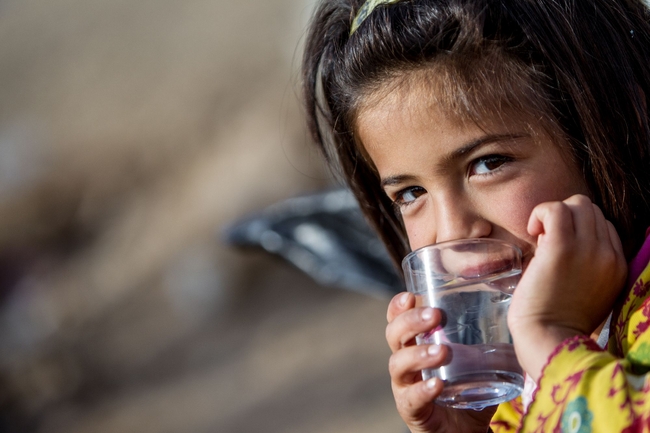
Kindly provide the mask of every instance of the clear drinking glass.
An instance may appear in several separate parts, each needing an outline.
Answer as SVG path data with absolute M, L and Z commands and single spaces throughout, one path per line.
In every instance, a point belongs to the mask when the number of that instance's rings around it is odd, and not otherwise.
M 422 371 L 423 379 L 436 377 L 444 381 L 445 385 L 443 392 L 436 401 L 440 405 L 457 408 L 478 410 L 513 399 L 523 391 L 524 374 L 516 358 L 506 319 L 512 295 L 522 271 L 522 254 L 518 247 L 502 241 L 490 239 L 466 239 L 440 243 L 419 249 L 406 256 L 402 263 L 408 291 L 415 293 L 417 306 L 430 306 L 442 310 L 443 320 L 439 327 L 416 338 L 418 344 L 443 344 L 447 346 L 450 354 L 444 365 L 436 369 L 426 369 Z

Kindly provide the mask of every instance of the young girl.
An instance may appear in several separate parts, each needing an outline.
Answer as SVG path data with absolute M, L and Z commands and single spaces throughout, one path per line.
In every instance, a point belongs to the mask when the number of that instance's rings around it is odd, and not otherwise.
M 528 376 L 523 395 L 514 401 L 479 412 L 452 410 L 434 404 L 444 385 L 436 379 L 423 382 L 419 370 L 440 366 L 449 352 L 445 345 L 415 346 L 414 337 L 437 326 L 442 319 L 439 310 L 414 307 L 414 296 L 404 292 L 389 302 L 386 335 L 392 353 L 389 368 L 397 409 L 412 432 L 558 431 L 567 432 L 638 432 L 650 430 L 650 240 L 645 241 L 650 219 L 650 131 L 646 95 L 650 93 L 650 13 L 640 0 L 322 0 L 311 24 L 304 59 L 304 88 L 311 130 L 332 165 L 338 167 L 397 264 L 408 251 L 433 243 L 462 238 L 497 238 L 516 244 L 523 250 L 525 269 L 510 306 L 508 321 L 518 359 Z

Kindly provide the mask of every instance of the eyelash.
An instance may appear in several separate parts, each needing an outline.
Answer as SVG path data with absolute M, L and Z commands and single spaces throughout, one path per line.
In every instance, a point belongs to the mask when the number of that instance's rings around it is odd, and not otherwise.
M 393 201 L 393 204 L 396 209 L 399 210 L 403 209 L 415 202 L 416 198 L 408 202 L 404 202 L 404 196 L 409 193 L 412 193 L 418 191 L 427 192 L 424 188 L 417 186 L 412 186 L 403 189 L 397 192 Z
M 475 159 L 469 164 L 468 173 L 469 175 L 488 176 L 494 175 L 503 165 L 514 160 L 514 158 L 499 154 L 489 154 Z M 409 193 L 426 192 L 426 190 L 419 186 L 409 186 L 397 192 L 393 201 L 393 205 L 397 211 L 404 209 L 416 201 L 417 197 L 407 202 L 404 200 L 404 196 Z M 489 171 L 485 173 L 472 173 L 480 163 L 489 163 L 491 162 L 495 162 L 499 163 L 498 166 L 492 169 L 487 168 Z
M 497 171 L 505 164 L 514 160 L 512 157 L 507 156 L 499 154 L 490 154 L 488 155 L 482 156 L 472 161 L 469 166 L 469 175 L 472 175 L 472 170 L 474 170 L 478 164 L 482 163 L 499 162 L 498 166 L 492 169 L 489 169 L 489 172 L 485 173 L 477 173 L 473 175 L 487 176 L 492 175 Z

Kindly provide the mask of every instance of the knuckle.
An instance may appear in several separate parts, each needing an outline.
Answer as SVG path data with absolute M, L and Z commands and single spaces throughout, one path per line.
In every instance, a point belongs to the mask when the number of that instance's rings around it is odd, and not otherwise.
M 419 407 L 418 401 L 418 391 L 413 389 L 412 386 L 405 394 L 402 399 L 400 403 L 400 413 L 408 418 L 412 417 L 413 411 Z
M 398 296 L 400 295 L 395 295 L 391 300 L 388 305 L 388 306 L 386 314 L 386 318 L 389 323 L 393 321 L 395 317 L 395 311 L 397 310 L 398 300 Z
M 575 194 L 570 197 L 563 202 L 574 205 L 583 206 L 591 205 L 592 203 L 591 199 L 585 195 L 583 194 Z
M 413 308 L 409 303 L 410 299 L 410 294 L 407 292 L 401 292 L 392 298 L 388 305 L 386 317 L 389 323 L 393 321 L 397 317 L 407 311 Z
M 394 325 L 392 323 L 386 326 L 385 334 L 385 338 L 392 350 L 396 345 L 397 343 L 395 336 L 394 338 L 395 333 L 393 329 Z
M 402 397 L 398 399 L 396 399 L 396 407 L 398 412 L 403 419 L 409 419 L 411 416 L 412 405 L 411 401 L 407 398 L 406 397 Z
M 391 336 L 390 327 L 391 326 L 390 324 L 386 326 L 385 331 L 385 337 L 386 341 L 390 343 L 391 338 L 389 337 Z
M 397 294 L 392 297 L 390 302 L 389 304 L 389 308 L 396 308 L 399 304 L 399 302 L 402 296 L 403 296 L 403 292 Z
M 563 219 L 570 215 L 571 211 L 569 205 L 566 201 L 554 201 L 550 202 L 546 202 L 536 206 L 540 213 L 554 218 L 559 217 Z
M 402 318 L 405 326 L 411 329 L 415 328 L 420 320 L 420 315 L 421 309 L 416 308 L 405 312 L 404 311 Z
M 552 202 L 549 207 L 549 210 L 554 213 L 562 215 L 565 215 L 571 213 L 570 208 L 566 202 L 561 202 L 557 201 L 559 202 Z
M 396 363 L 395 359 L 394 354 L 390 356 L 388 362 L 388 370 L 391 377 L 394 377 L 395 367 L 396 369 L 395 363 Z
M 395 378 L 400 368 L 399 356 L 396 354 L 394 354 L 389 357 L 388 365 L 388 369 L 389 373 L 392 378 Z

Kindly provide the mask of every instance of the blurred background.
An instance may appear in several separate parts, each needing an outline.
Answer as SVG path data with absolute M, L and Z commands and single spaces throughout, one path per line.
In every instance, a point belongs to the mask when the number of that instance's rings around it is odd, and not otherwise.
M 314 5 L 312 0 L 45 0 L 1 0 L 0 5 L 0 433 L 188 432 L 192 433 L 277 432 L 404 432 L 391 396 L 387 368 L 389 352 L 384 341 L 386 294 L 320 284 L 279 255 L 224 243 L 224 231 L 234 223 L 294 197 L 331 189 L 334 183 L 307 137 L 299 99 L 299 64 L 305 28 Z

